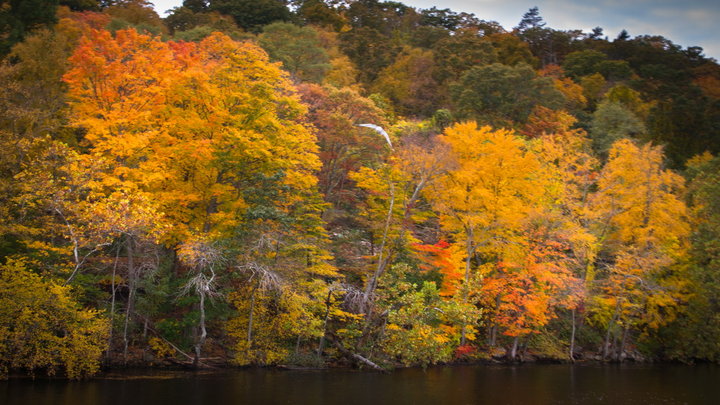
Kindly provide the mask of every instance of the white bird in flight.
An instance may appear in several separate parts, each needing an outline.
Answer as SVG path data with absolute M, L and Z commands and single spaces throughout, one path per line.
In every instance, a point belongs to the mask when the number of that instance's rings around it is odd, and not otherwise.
M 391 149 L 393 149 L 392 143 L 388 134 L 382 127 L 372 124 L 367 123 L 365 124 L 358 124 L 358 126 L 371 128 L 381 134 L 385 138 Z

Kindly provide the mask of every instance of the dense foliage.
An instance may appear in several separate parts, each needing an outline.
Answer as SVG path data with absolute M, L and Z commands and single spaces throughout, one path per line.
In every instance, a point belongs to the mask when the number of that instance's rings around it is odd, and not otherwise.
M 376 368 L 504 357 L 513 362 L 531 358 L 608 360 L 641 359 L 719 360 L 720 165 L 720 68 L 697 47 L 683 48 L 658 36 L 603 38 L 600 27 L 588 33 L 547 28 L 537 8 L 530 9 L 512 31 L 470 14 L 441 9 L 418 10 L 397 2 L 298 0 L 291 9 L 281 0 L 187 0 L 162 21 L 145 0 L 2 1 L 0 23 L 0 259 L 0 374 L 21 370 L 79 378 L 96 372 L 102 364 L 185 363 L 200 367 L 217 363 L 318 366 L 349 363 Z

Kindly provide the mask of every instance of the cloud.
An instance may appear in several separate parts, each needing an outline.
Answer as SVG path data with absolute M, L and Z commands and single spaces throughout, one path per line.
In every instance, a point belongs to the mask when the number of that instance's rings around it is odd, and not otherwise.
M 183 0 L 151 0 L 157 13 L 162 17 L 166 16 L 165 12 L 175 7 L 182 6 Z

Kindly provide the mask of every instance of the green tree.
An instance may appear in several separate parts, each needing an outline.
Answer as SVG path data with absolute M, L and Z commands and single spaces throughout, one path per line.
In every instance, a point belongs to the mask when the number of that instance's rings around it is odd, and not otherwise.
M 99 4 L 98 0 L 59 0 L 59 6 L 65 6 L 69 7 L 73 11 L 99 11 Z
M 589 50 L 578 51 L 568 54 L 564 60 L 562 66 L 567 75 L 577 80 L 582 77 L 590 75 L 599 72 L 599 64 L 607 60 L 608 58 L 606 54 L 596 50 L 588 49 Z
M 210 0 L 209 5 L 209 10 L 233 17 L 237 25 L 246 30 L 255 32 L 259 31 L 261 27 L 276 21 L 286 21 L 290 19 L 290 12 L 283 0 Z
M 317 32 L 312 27 L 300 27 L 291 23 L 277 22 L 265 26 L 258 38 L 258 43 L 268 54 L 273 61 L 280 61 L 284 70 L 288 71 L 295 80 L 316 83 L 321 83 L 326 73 L 330 68 L 328 55 L 321 46 Z
M 401 47 L 378 30 L 370 27 L 360 26 L 340 34 L 341 44 L 341 50 L 346 54 L 359 70 L 359 81 L 364 84 L 369 85 L 376 79 L 379 72 L 392 63 L 396 55 L 401 51 Z
M 543 28 L 546 24 L 541 16 L 540 17 L 539 8 L 536 6 L 529 9 L 523 16 L 517 27 L 515 27 L 518 31 L 523 32 L 532 29 Z
M 452 98 L 459 112 L 463 117 L 476 119 L 481 122 L 497 125 L 511 125 L 525 122 L 534 108 L 538 105 L 550 108 L 556 108 L 562 105 L 564 98 L 561 92 L 556 89 L 551 78 L 539 77 L 530 66 L 523 64 L 515 66 L 509 66 L 498 64 L 472 68 L 465 73 L 457 84 L 453 85 L 451 89 Z
M 720 332 L 720 159 L 707 153 L 693 158 L 688 162 L 687 173 L 689 180 L 688 195 L 693 231 L 691 238 L 690 258 L 691 262 L 690 273 L 693 293 L 689 301 L 687 311 L 667 329 L 667 334 L 661 335 L 660 346 L 672 357 L 684 360 L 705 359 L 716 362 L 720 360 L 720 344 L 717 337 Z
M 173 8 L 168 16 L 164 20 L 165 25 L 168 27 L 172 34 L 178 31 L 186 31 L 201 25 L 206 25 L 209 21 L 208 14 L 195 12 L 189 8 L 182 6 L 184 7 L 177 7 Z
M 58 5 L 58 0 L 0 0 L 0 57 L 4 56 L 9 52 L 13 45 L 21 41 L 27 33 L 34 29 L 50 26 L 57 21 L 55 13 Z
M 642 121 L 622 103 L 606 101 L 600 104 L 594 114 L 592 119 L 590 133 L 595 150 L 602 154 L 606 154 L 612 144 L 621 139 L 626 138 L 637 138 L 645 133 L 645 127 Z
M 200 13 L 208 11 L 209 5 L 209 0 L 184 0 L 181 6 L 187 8 L 195 13 Z
M 480 37 L 474 32 L 470 30 L 464 30 L 453 35 L 436 42 L 433 47 L 435 58 L 436 69 L 435 78 L 441 83 L 449 83 L 458 80 L 462 74 L 471 68 L 481 66 L 492 64 L 497 62 L 497 53 L 490 42 Z
M 296 14 L 305 24 L 311 24 L 327 28 L 331 28 L 335 30 L 339 30 L 345 22 L 345 18 L 337 7 L 333 7 L 335 2 L 323 0 L 297 0 L 292 3 L 297 4 Z
M 600 73 L 608 80 L 616 81 L 629 79 L 633 72 L 628 62 L 623 60 L 610 60 L 606 54 L 596 50 L 588 49 L 587 50 L 577 51 L 568 54 L 563 61 L 562 66 L 568 75 L 577 81 L 582 77 L 596 73 Z
M 546 28 L 545 23 L 540 15 L 537 7 L 533 7 L 525 14 L 514 32 L 521 39 L 528 44 L 530 49 L 535 56 L 540 59 L 542 67 L 552 64 L 558 64 L 561 59 L 568 53 L 572 51 L 573 43 L 582 36 L 582 32 L 578 30 L 568 31 L 562 31 Z

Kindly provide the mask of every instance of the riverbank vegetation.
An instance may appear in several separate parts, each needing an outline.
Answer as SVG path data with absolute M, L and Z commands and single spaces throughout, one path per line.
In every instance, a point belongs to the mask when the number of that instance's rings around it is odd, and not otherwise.
M 231 0 L 187 1 L 161 20 L 146 1 L 34 0 L 2 4 L 0 84 L 0 373 L 16 370 L 86 377 L 105 365 L 288 365 L 310 367 L 349 365 L 373 368 L 498 359 L 719 361 L 720 323 L 720 158 L 720 66 L 696 47 L 683 48 L 658 35 L 605 37 L 599 27 L 588 33 L 547 28 L 534 7 L 511 29 L 470 14 L 438 9 L 415 9 L 397 2 L 304 0 L 295 2 Z

